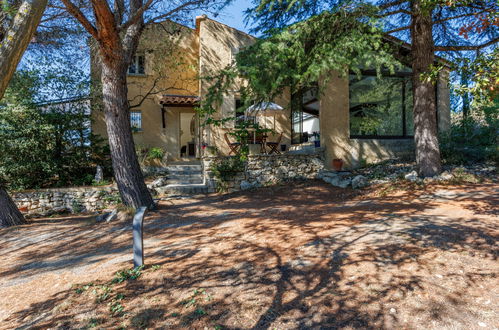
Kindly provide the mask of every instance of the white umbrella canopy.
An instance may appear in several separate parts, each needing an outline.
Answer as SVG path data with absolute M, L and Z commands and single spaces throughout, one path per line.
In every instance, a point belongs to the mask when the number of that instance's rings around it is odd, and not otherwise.
M 259 114 L 264 115 L 272 115 L 276 114 L 273 112 L 276 112 L 284 110 L 284 108 L 277 104 L 272 102 L 262 102 L 255 104 L 247 108 L 245 112 L 248 115 L 255 115 Z
M 247 108 L 245 112 L 246 116 L 255 116 L 259 115 L 264 116 L 273 116 L 274 118 L 273 125 L 275 131 L 275 115 L 281 111 L 285 109 L 284 108 L 277 104 L 272 102 L 262 102 L 255 104 Z

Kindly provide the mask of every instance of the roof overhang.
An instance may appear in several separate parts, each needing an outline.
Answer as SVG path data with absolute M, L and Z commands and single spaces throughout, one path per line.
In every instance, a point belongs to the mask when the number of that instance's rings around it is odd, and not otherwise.
M 199 104 L 199 100 L 200 100 L 198 96 L 188 95 L 173 95 L 167 94 L 162 96 L 160 99 L 160 104 L 164 107 L 191 107 L 198 106 Z

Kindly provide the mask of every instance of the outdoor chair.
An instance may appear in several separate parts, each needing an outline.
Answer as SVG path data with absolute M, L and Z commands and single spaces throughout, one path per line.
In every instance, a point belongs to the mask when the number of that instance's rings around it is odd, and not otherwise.
M 225 133 L 224 136 L 225 140 L 228 145 L 230 149 L 229 155 L 233 154 L 237 154 L 238 153 L 241 146 L 241 143 L 237 142 L 230 142 L 228 135 L 228 133 Z
M 281 154 L 281 153 L 278 149 L 279 146 L 281 142 L 283 133 L 280 133 L 276 142 L 267 142 L 266 144 L 270 149 L 269 154 L 273 154 L 273 153 L 277 154 Z

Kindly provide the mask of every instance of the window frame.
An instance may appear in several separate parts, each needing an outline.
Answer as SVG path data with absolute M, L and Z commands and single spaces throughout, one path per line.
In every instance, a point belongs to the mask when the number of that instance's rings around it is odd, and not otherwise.
M 142 132 L 143 132 L 143 120 L 142 111 L 140 110 L 133 110 L 135 111 L 130 111 L 130 125 L 133 133 Z M 140 127 L 138 128 L 133 126 L 133 121 L 134 123 L 133 115 L 135 114 L 139 114 L 140 122 Z
M 127 71 L 127 75 L 132 76 L 146 76 L 146 59 L 144 54 L 136 54 L 133 58 L 132 62 Z M 142 58 L 143 60 L 143 73 L 139 72 L 139 67 L 140 69 L 139 62 L 139 58 Z M 130 72 L 130 69 L 133 67 L 135 71 L 134 73 Z
M 414 134 L 410 135 L 407 132 L 407 123 L 406 118 L 407 114 L 406 101 L 407 84 L 406 82 L 402 84 L 402 114 L 401 118 L 402 124 L 402 135 L 359 135 L 351 134 L 350 117 L 351 91 L 349 87 L 349 133 L 350 139 L 382 139 L 386 140 L 403 139 L 414 139 Z M 393 74 L 387 71 L 382 71 L 380 76 L 384 77 L 407 78 L 412 79 L 412 72 L 396 72 Z M 378 76 L 376 70 L 361 70 L 361 75 L 370 77 L 374 76 L 374 77 Z M 354 71 L 350 71 L 348 75 L 355 75 Z M 438 108 L 437 110 L 437 119 L 438 117 Z M 435 85 L 435 90 L 437 88 Z

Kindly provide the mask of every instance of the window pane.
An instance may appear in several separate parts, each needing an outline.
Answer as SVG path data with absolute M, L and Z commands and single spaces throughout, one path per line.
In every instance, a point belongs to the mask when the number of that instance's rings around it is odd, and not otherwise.
M 413 136 L 414 134 L 414 128 L 413 107 L 413 102 L 412 83 L 410 79 L 407 79 L 406 82 L 405 96 L 406 114 L 406 123 L 407 135 L 409 136 Z
M 141 131 L 142 129 L 142 119 L 141 112 L 131 112 L 130 116 L 131 122 L 132 131 Z
M 136 70 L 136 59 L 134 56 L 134 59 L 133 59 L 128 71 L 129 74 L 133 74 L 137 73 Z
M 138 67 L 137 72 L 139 74 L 145 74 L 145 57 L 143 56 L 137 56 L 137 63 Z
M 386 77 L 378 78 L 374 76 L 363 76 L 359 79 L 356 75 L 350 75 L 350 134 L 354 136 L 403 136 L 403 112 L 402 110 L 404 78 L 394 77 Z

